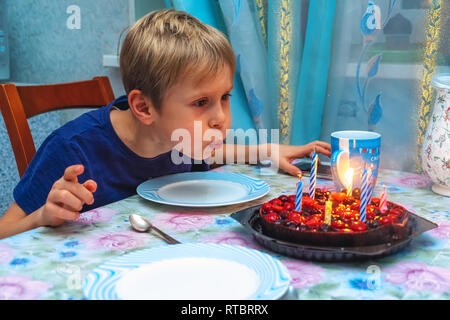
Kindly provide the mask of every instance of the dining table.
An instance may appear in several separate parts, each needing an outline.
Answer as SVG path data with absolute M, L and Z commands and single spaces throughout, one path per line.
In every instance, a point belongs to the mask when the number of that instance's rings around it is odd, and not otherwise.
M 298 178 L 262 166 L 242 164 L 226 164 L 211 171 L 241 174 L 266 181 L 271 189 L 265 196 L 247 202 L 224 206 L 192 208 L 156 203 L 143 198 L 137 194 L 116 202 L 82 213 L 77 220 L 57 227 L 41 227 L 0 240 L 0 299 L 53 300 L 82 300 L 87 298 L 83 293 L 83 283 L 89 273 L 103 263 L 119 256 L 139 250 L 167 246 L 166 242 L 154 232 L 135 232 L 130 225 L 129 216 L 134 213 L 143 216 L 156 226 L 182 243 L 208 243 L 236 245 L 262 251 L 279 260 L 288 270 L 290 277 L 290 289 L 279 299 L 308 300 L 336 299 L 357 300 L 366 299 L 373 300 L 398 299 L 443 300 L 450 299 L 450 198 L 431 192 L 432 181 L 423 174 L 384 169 L 380 169 L 373 196 L 378 197 L 385 185 L 389 201 L 400 205 L 415 214 L 436 223 L 437 227 L 416 237 L 402 250 L 391 255 L 365 260 L 327 262 L 301 259 L 283 255 L 262 246 L 231 214 L 261 204 L 282 194 L 295 194 Z M 334 187 L 333 181 L 318 178 L 316 187 L 332 191 Z M 308 186 L 308 177 L 303 177 L 304 185 Z

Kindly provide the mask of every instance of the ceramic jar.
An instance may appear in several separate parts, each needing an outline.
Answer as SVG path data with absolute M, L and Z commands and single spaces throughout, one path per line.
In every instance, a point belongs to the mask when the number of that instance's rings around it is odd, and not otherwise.
M 436 74 L 431 81 L 431 85 L 435 90 L 435 97 L 433 110 L 424 139 L 422 154 L 422 165 L 423 169 L 433 182 L 432 190 L 439 195 L 450 196 L 450 74 Z

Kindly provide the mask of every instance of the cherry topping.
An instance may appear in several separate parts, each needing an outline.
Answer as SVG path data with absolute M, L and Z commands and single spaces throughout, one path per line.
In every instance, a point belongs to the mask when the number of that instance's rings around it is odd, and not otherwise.
M 277 198 L 274 199 L 270 201 L 269 202 L 273 205 L 282 206 L 283 204 L 281 200 Z
M 299 223 L 299 224 L 304 222 L 304 218 L 297 212 L 291 212 L 293 213 L 289 214 L 287 219 L 290 221 L 297 223 Z
M 309 219 L 306 223 L 306 225 L 312 228 L 314 228 L 319 227 L 322 223 L 322 221 L 319 215 L 313 215 L 311 219 Z
M 270 213 L 264 216 L 264 219 L 270 222 L 274 222 L 278 220 L 279 220 L 279 218 L 278 214 L 277 214 L 273 212 L 271 213 Z
M 272 205 L 272 209 L 277 212 L 281 212 L 279 211 L 283 210 L 283 206 L 276 205 Z
M 345 228 L 345 223 L 341 220 L 332 220 L 331 225 L 333 228 L 337 229 L 341 229 Z
M 398 217 L 402 215 L 403 214 L 403 210 L 399 207 L 396 207 L 389 210 L 389 215 L 395 216 Z
M 267 211 L 272 208 L 271 204 L 269 203 L 264 203 L 262 206 L 262 210 L 266 210 Z
M 289 211 L 285 209 L 281 210 L 278 214 L 283 218 L 287 218 L 290 214 L 290 211 Z
M 308 207 L 310 207 L 314 206 L 315 202 L 316 201 L 308 196 L 303 196 L 302 199 L 302 204 Z
M 331 195 L 333 199 L 340 202 L 344 201 L 345 197 L 346 199 L 346 194 L 342 192 L 340 193 L 332 193 Z
M 383 225 L 392 224 L 393 222 L 392 216 L 386 215 L 388 216 L 384 216 L 379 219 L 379 222 Z
M 353 221 L 351 225 L 351 229 L 354 231 L 359 232 L 366 231 L 367 229 L 367 228 L 366 224 L 362 221 Z

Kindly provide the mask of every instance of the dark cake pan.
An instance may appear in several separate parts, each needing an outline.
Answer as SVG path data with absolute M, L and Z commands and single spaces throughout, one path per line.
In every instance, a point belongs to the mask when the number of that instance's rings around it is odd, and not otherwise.
M 386 242 L 374 245 L 352 246 L 311 245 L 308 241 L 301 241 L 302 237 L 297 237 L 296 242 L 280 239 L 264 233 L 261 218 L 259 214 L 261 204 L 232 214 L 231 217 L 240 223 L 254 236 L 255 240 L 265 248 L 284 255 L 306 260 L 337 262 L 342 261 L 354 261 L 372 259 L 378 258 L 393 254 L 401 250 L 407 246 L 413 238 L 438 226 L 436 224 L 419 216 L 409 212 L 408 227 L 405 229 L 407 233 L 402 235 L 401 239 L 396 240 L 391 238 Z

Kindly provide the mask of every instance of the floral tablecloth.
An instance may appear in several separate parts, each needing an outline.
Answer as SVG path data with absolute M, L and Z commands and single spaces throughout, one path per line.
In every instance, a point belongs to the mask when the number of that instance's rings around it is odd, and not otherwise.
M 131 229 L 128 219 L 129 214 L 138 213 L 145 216 L 156 225 L 182 242 L 204 242 L 234 244 L 262 250 L 280 259 L 287 267 L 291 275 L 291 298 L 304 299 L 450 299 L 450 198 L 438 196 L 430 190 L 431 181 L 421 175 L 381 169 L 374 195 L 378 196 L 381 184 L 387 184 L 388 200 L 402 205 L 411 211 L 436 223 L 440 226 L 414 239 L 407 248 L 396 254 L 379 259 L 359 262 L 333 263 L 304 261 L 283 256 L 262 248 L 240 224 L 230 217 L 231 213 L 262 203 L 283 193 L 294 194 L 297 178 L 282 174 L 274 174 L 268 169 L 244 165 L 227 165 L 214 170 L 241 173 L 267 181 L 271 187 L 270 193 L 263 198 L 239 205 L 207 209 L 189 209 L 156 204 L 136 196 L 84 213 L 78 221 L 55 228 L 39 228 L 0 241 L 0 299 L 83 299 L 82 284 L 87 274 L 99 265 L 112 258 L 135 250 L 166 245 L 161 239 L 150 233 L 137 233 Z M 318 180 L 317 187 L 333 189 L 331 181 Z

